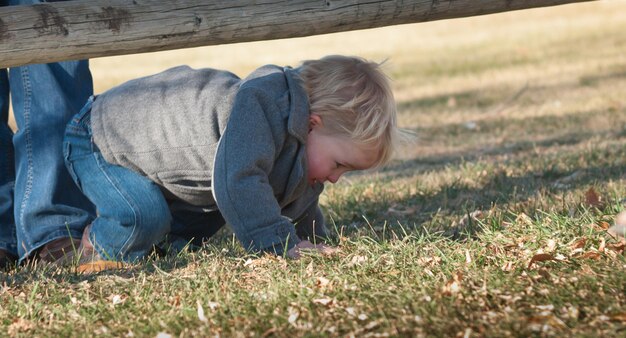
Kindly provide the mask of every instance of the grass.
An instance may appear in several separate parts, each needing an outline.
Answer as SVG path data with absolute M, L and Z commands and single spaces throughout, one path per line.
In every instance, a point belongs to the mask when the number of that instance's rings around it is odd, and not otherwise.
M 198 251 L 150 259 L 127 270 L 83 276 L 70 269 L 31 265 L 0 275 L 0 331 L 12 336 L 122 336 L 133 337 L 250 336 L 273 337 L 314 336 L 382 337 L 387 336 L 483 337 L 572 336 L 618 337 L 626 334 L 626 262 L 623 244 L 605 232 L 617 213 L 623 210 L 626 193 L 626 45 L 626 1 L 602 1 L 589 3 L 324 36 L 91 60 L 97 93 L 129 78 L 149 74 L 180 63 L 231 69 L 242 75 L 262 63 L 294 64 L 299 60 L 331 53 L 357 54 L 376 59 L 392 58 L 388 65 L 398 99 L 400 124 L 417 132 L 418 140 L 402 149 L 396 161 L 382 170 L 352 174 L 325 190 L 322 201 L 340 253 L 331 257 L 309 255 L 298 261 L 247 255 L 225 230 Z

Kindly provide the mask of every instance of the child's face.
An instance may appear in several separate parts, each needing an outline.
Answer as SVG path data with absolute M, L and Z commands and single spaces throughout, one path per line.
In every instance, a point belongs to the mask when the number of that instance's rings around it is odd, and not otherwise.
M 364 149 L 355 144 L 351 140 L 336 136 L 326 134 L 322 132 L 323 124 L 320 117 L 316 115 L 311 115 L 309 132 L 306 145 L 308 169 L 308 181 L 311 186 L 316 182 L 323 183 L 328 182 L 333 183 L 337 182 L 341 175 L 349 171 L 356 170 L 362 170 L 371 168 L 376 161 L 377 152 L 370 149 Z

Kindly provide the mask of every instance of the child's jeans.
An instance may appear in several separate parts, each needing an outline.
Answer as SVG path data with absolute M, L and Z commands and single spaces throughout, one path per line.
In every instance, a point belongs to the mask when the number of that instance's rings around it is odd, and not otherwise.
M 65 162 L 71 176 L 82 191 L 97 208 L 97 216 L 92 225 L 89 239 L 101 257 L 111 260 L 135 261 L 146 256 L 155 244 L 162 240 L 170 230 L 172 217 L 165 199 L 158 186 L 147 178 L 129 169 L 108 163 L 94 143 L 90 124 L 91 106 L 95 98 L 92 97 L 78 114 L 68 124 L 63 142 Z

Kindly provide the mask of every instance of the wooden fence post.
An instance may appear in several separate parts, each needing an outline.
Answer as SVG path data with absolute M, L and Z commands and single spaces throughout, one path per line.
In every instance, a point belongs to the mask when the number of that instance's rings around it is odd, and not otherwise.
M 33 5 L 0 7 L 0 68 L 28 64 L 157 51 L 200 46 L 304 36 L 401 24 L 471 16 L 536 7 L 540 7 L 592 0 L 400 0 L 393 1 L 375 0 L 273 0 L 221 0 L 211 1 L 189 0 L 166 1 L 144 0 L 77 0 L 65 2 L 52 2 Z

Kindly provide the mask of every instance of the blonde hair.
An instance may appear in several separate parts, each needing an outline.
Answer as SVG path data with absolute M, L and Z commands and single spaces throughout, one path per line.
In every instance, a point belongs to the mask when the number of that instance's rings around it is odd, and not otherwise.
M 354 57 L 332 55 L 316 60 L 303 61 L 299 73 L 309 98 L 311 114 L 319 115 L 323 122 L 325 133 L 347 138 L 359 145 L 379 150 L 378 160 L 374 164 L 374 168 L 383 165 L 390 161 L 401 133 L 397 127 L 396 114 L 396 106 L 389 79 L 380 68 L 382 64 L 371 62 L 359 57 Z

